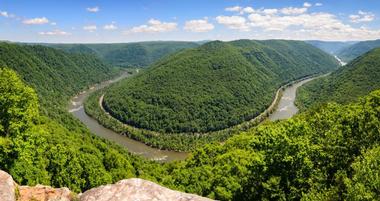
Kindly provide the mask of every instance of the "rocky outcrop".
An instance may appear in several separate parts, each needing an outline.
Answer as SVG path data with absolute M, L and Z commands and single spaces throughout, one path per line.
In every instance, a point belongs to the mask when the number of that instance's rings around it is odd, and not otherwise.
M 114 184 L 107 185 L 92 189 L 87 191 L 80 196 L 80 201 L 127 201 L 131 200 L 146 201 L 156 200 L 169 201 L 169 200 L 178 201 L 208 201 L 211 199 L 204 198 L 196 195 L 184 193 L 168 189 L 161 186 L 152 182 L 141 179 L 133 178 L 135 179 L 130 179 L 122 180 Z
M 16 199 L 15 194 L 16 185 L 11 176 L 5 172 L 0 170 L 0 195 L 1 201 L 13 201 Z
M 54 188 L 47 186 L 38 185 L 33 187 L 27 186 L 18 186 L 9 174 L 0 170 L 0 201 L 31 201 L 29 200 L 37 201 L 137 201 L 146 201 L 150 200 L 159 201 L 209 201 L 210 199 L 191 194 L 184 193 L 166 188 L 152 182 L 137 178 L 122 180 L 114 184 L 106 185 L 91 189 L 79 195 L 74 194 L 67 188 Z
M 45 201 L 71 201 L 75 199 L 77 197 L 67 188 L 53 188 L 48 186 L 38 185 L 33 187 L 25 186 L 19 186 L 19 197 L 16 201 L 28 201 L 32 200 Z

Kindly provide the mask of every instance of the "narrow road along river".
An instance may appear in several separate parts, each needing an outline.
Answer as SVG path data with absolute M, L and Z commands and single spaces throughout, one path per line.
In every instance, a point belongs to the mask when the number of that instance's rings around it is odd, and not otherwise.
M 96 120 L 86 114 L 83 107 L 83 103 L 86 97 L 91 93 L 97 90 L 105 87 L 113 83 L 130 76 L 128 73 L 124 73 L 116 79 L 111 80 L 95 85 L 88 90 L 83 92 L 72 98 L 68 110 L 71 113 L 89 128 L 91 132 L 98 136 L 109 140 L 126 148 L 131 152 L 149 159 L 166 162 L 185 159 L 188 155 L 188 153 L 175 152 L 175 151 L 160 150 L 146 145 L 140 142 L 121 135 L 100 125 Z M 294 84 L 284 89 L 282 97 L 277 108 L 269 117 L 270 120 L 285 119 L 290 117 L 297 113 L 298 110 L 294 104 L 297 88 L 303 84 L 316 78 L 310 78 Z

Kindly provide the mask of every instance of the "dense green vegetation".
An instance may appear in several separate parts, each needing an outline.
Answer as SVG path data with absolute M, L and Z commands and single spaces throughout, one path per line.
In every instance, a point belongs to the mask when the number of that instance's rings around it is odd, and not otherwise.
M 358 42 L 351 42 L 333 41 L 326 41 L 312 40 L 308 40 L 310 41 L 305 41 L 305 42 L 314 46 L 330 54 L 335 55 L 343 49 L 350 46 L 351 45 L 352 45 Z
M 210 144 L 192 153 L 192 157 L 173 168 L 169 169 L 169 174 L 163 183 L 182 190 L 222 200 L 343 200 L 354 198 L 358 200 L 375 200 L 379 198 L 380 185 L 378 164 L 379 160 L 380 124 L 380 89 L 357 103 L 344 106 L 336 104 L 329 104 L 296 116 L 291 119 L 284 121 L 264 124 L 250 131 L 233 137 L 222 144 Z
M 299 107 L 303 108 L 303 109 L 315 104 L 333 101 L 340 103 L 347 103 L 357 99 L 357 97 L 363 96 L 376 89 L 380 89 L 380 48 L 371 51 L 361 56 L 350 63 L 327 76 L 323 78 L 312 81 L 299 88 L 296 102 Z
M 65 89 L 74 83 L 64 83 L 54 91 L 44 90 L 44 81 L 36 82 L 28 81 L 26 74 L 14 65 L 7 64 L 9 68 L 0 68 L 0 169 L 10 172 L 16 181 L 23 185 L 45 184 L 59 187 L 66 186 L 77 192 L 93 187 L 131 177 L 139 177 L 151 180 L 171 188 L 193 193 L 221 200 L 378 200 L 380 190 L 379 169 L 380 155 L 380 90 L 375 91 L 356 102 L 344 105 L 329 103 L 298 115 L 288 120 L 276 122 L 268 122 L 231 138 L 225 142 L 206 145 L 194 151 L 186 161 L 167 164 L 161 164 L 144 160 L 129 153 L 124 149 L 90 134 L 85 128 L 62 110 L 62 114 L 48 118 L 42 111 L 48 110 L 47 114 L 55 110 L 47 104 L 39 110 L 38 98 L 43 102 L 50 99 L 61 107 L 59 98 L 68 96 L 70 92 Z M 373 61 L 375 67 L 377 63 L 376 51 L 366 54 L 367 62 Z M 32 77 L 48 68 L 44 67 L 28 71 Z M 59 124 L 55 117 L 62 115 L 70 124 Z M 26 48 L 28 55 L 33 53 L 37 50 Z M 30 62 L 18 63 L 25 68 Z M 1 55 L 7 55 L 5 49 L 0 50 Z M 22 56 L 19 61 L 29 61 Z M 355 61 L 360 64 L 364 57 Z M 107 72 L 99 76 L 108 77 Z M 60 84 L 60 82 L 51 82 L 51 84 Z M 62 70 L 62 74 L 69 73 Z M 54 60 L 59 60 L 59 55 Z
M 8 69 L 0 68 L 0 120 L 0 169 L 10 172 L 15 180 L 19 183 L 25 185 L 45 184 L 55 186 L 66 186 L 77 192 L 106 183 L 114 182 L 123 178 L 135 176 L 141 170 L 139 162 L 141 160 L 127 153 L 126 151 L 92 136 L 83 130 L 82 132 L 71 131 L 50 119 L 39 114 L 37 96 L 34 90 L 24 84 L 14 71 Z
M 99 105 L 99 99 L 102 94 L 104 94 L 106 90 L 101 90 L 91 94 L 85 102 L 84 106 L 86 113 L 96 119 L 103 126 L 128 137 L 137 140 L 155 148 L 180 151 L 192 151 L 211 142 L 222 142 L 226 140 L 231 136 L 240 132 L 245 131 L 252 127 L 257 125 L 267 117 L 265 115 L 229 128 L 223 130 L 199 134 L 193 133 L 161 133 L 144 129 L 140 129 L 123 123 L 104 112 Z
M 315 74 L 332 70 L 338 66 L 334 58 L 318 49 L 303 42 L 274 40 L 266 41 L 257 41 L 241 40 L 228 43 L 217 41 L 207 43 L 198 48 L 182 51 L 158 62 L 145 72 L 130 79 L 125 80 L 109 88 L 105 94 L 103 104 L 106 110 L 119 120 L 134 127 L 161 132 L 172 133 L 195 133 L 221 130 L 251 119 L 258 115 L 269 106 L 278 87 L 285 83 L 307 75 Z
M 144 160 L 131 154 L 126 150 L 116 145 L 97 137 L 89 132 L 80 122 L 67 112 L 67 106 L 69 98 L 90 85 L 105 80 L 117 74 L 118 70 L 103 63 L 98 59 L 90 55 L 66 53 L 56 49 L 40 46 L 30 46 L 7 43 L 0 43 L 0 52 L 0 81 L 0 169 L 9 172 L 20 185 L 30 185 L 43 184 L 58 187 L 66 186 L 76 192 L 80 192 L 93 187 L 108 183 L 113 183 L 122 179 L 132 177 L 142 177 L 155 181 L 155 174 L 160 174 L 161 168 L 160 164 Z
M 380 40 L 375 40 L 371 41 L 365 41 L 359 42 L 342 49 L 341 50 L 337 52 L 337 56 L 345 62 L 349 62 L 356 58 L 373 49 L 376 48 L 380 47 Z
M 285 121 L 268 123 L 236 136 L 221 144 L 210 144 L 193 152 L 189 159 L 179 163 L 161 164 L 144 161 L 129 154 L 124 150 L 88 134 L 71 132 L 60 125 L 38 114 L 36 95 L 32 89 L 24 85 L 12 70 L 0 69 L 0 88 L 2 112 L 8 115 L 6 119 L 1 116 L 1 129 L 0 138 L 0 168 L 10 172 L 17 182 L 32 185 L 38 183 L 60 186 L 67 186 L 76 191 L 84 190 L 101 184 L 114 182 L 122 178 L 135 177 L 146 178 L 172 188 L 221 200 L 343 200 L 347 199 L 368 200 L 378 199 L 379 181 L 377 175 L 380 174 L 378 166 L 380 155 L 380 91 L 375 92 L 356 103 L 344 106 L 331 104 L 307 112 Z M 17 125 L 10 122 L 23 122 Z M 6 125 L 13 125 L 11 129 Z
M 92 54 L 97 56 L 107 63 L 115 66 L 126 67 L 146 67 L 164 57 L 168 55 L 183 49 L 193 48 L 198 46 L 200 44 L 193 42 L 180 42 L 170 41 L 160 42 L 145 42 L 127 43 L 105 44 L 46 44 L 46 45 L 73 53 L 81 53 Z

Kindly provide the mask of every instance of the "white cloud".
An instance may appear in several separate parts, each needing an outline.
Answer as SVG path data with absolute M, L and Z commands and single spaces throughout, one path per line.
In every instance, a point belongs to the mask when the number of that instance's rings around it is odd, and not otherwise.
M 219 24 L 222 24 L 226 26 L 231 29 L 237 29 L 243 31 L 247 31 L 249 30 L 249 26 L 246 24 L 246 20 L 244 17 L 238 16 L 218 16 L 217 15 L 216 20 Z
M 61 36 L 70 35 L 72 34 L 64 31 L 58 30 L 53 30 L 55 31 L 40 32 L 39 31 L 39 35 L 44 35 L 51 36 L 56 35 Z
M 256 11 L 251 7 L 245 7 L 242 11 L 242 13 L 253 13 Z
M 23 21 L 24 24 L 33 25 L 38 25 L 45 24 L 49 23 L 49 20 L 45 17 L 41 17 L 43 18 L 37 18 L 27 19 Z
M 95 13 L 100 11 L 99 7 L 97 6 L 93 7 L 90 7 L 85 9 L 89 12 Z
M 130 33 L 150 33 L 167 32 L 176 30 L 177 26 L 177 23 L 171 22 L 162 22 L 158 20 L 154 19 L 150 19 L 147 25 L 142 25 L 134 27 L 126 32 L 127 34 Z
M 322 6 L 324 4 L 320 3 L 315 3 L 315 6 Z
M 86 25 L 88 26 L 84 26 L 83 29 L 83 30 L 91 32 L 93 32 L 97 30 L 97 26 L 95 25 Z
M 278 11 L 278 9 L 264 9 L 263 8 L 262 13 L 270 15 L 276 14 Z
M 303 6 L 307 8 L 308 8 L 312 6 L 313 5 L 308 2 L 304 2 Z
M 349 17 L 351 21 L 351 22 L 355 23 L 366 22 L 370 22 L 374 20 L 375 19 L 375 15 L 374 14 L 370 12 L 366 12 L 359 10 L 357 14 L 350 15 Z
M 334 15 L 326 13 L 317 13 L 294 15 L 284 15 L 286 16 L 274 15 L 275 16 L 259 14 L 255 13 L 257 14 L 252 14 L 247 17 L 251 21 L 250 25 L 254 27 L 259 27 L 263 28 L 268 31 L 269 30 L 276 30 L 281 31 L 292 26 L 301 26 L 302 28 L 313 29 L 324 29 L 333 31 L 338 29 L 345 28 L 346 25 L 336 19 Z
M 210 23 L 209 23 L 207 19 L 203 19 L 199 20 L 194 20 L 186 21 L 184 28 L 184 30 L 185 30 L 193 32 L 206 32 L 210 31 L 214 29 L 214 25 Z
M 4 11 L 0 11 L 0 16 L 2 16 L 8 18 L 9 16 L 8 12 Z
M 50 25 L 55 26 L 58 24 L 55 22 L 51 22 Z
M 279 11 L 282 11 L 280 12 L 286 15 L 296 15 L 306 13 L 308 9 L 305 7 L 301 8 L 291 7 L 285 7 L 287 8 L 283 8 Z
M 308 39 L 331 40 L 364 40 L 380 38 L 380 30 L 369 29 L 364 27 L 356 28 L 344 23 L 333 14 L 320 12 L 321 13 L 307 13 L 297 14 L 289 13 L 288 15 L 280 14 L 269 15 L 262 12 L 256 12 L 248 16 L 249 21 L 246 23 L 251 27 L 262 28 L 264 32 L 268 32 L 269 35 L 265 34 L 261 34 L 268 36 L 273 33 L 280 38 L 299 39 L 304 40 Z M 357 14 L 363 16 L 368 15 L 368 13 L 362 11 Z M 355 17 L 356 20 L 359 20 Z
M 119 28 L 115 25 L 115 22 L 110 23 L 112 24 L 108 24 L 103 27 L 104 30 L 115 30 Z
M 255 11 L 252 7 L 248 6 L 249 7 L 232 6 L 234 7 L 229 7 L 225 8 L 225 11 L 234 12 L 238 13 L 242 15 L 248 13 L 248 14 L 250 13 L 254 13 Z
M 236 12 L 238 12 L 242 10 L 243 8 L 239 6 L 235 6 L 233 7 L 229 7 L 225 8 L 225 11 Z

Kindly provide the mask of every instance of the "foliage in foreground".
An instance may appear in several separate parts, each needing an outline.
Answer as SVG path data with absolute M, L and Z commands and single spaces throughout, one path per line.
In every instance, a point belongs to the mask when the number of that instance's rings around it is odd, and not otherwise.
M 233 137 L 222 144 L 211 144 L 194 152 L 188 160 L 169 170 L 171 176 L 164 183 L 178 189 L 222 200 L 341 200 L 354 198 L 358 200 L 366 199 L 371 200 L 379 198 L 380 182 L 378 178 L 380 171 L 378 167 L 380 152 L 380 90 L 374 92 L 357 103 L 344 106 L 336 104 L 329 104 L 312 111 L 307 112 L 285 121 L 264 124 L 248 132 Z

